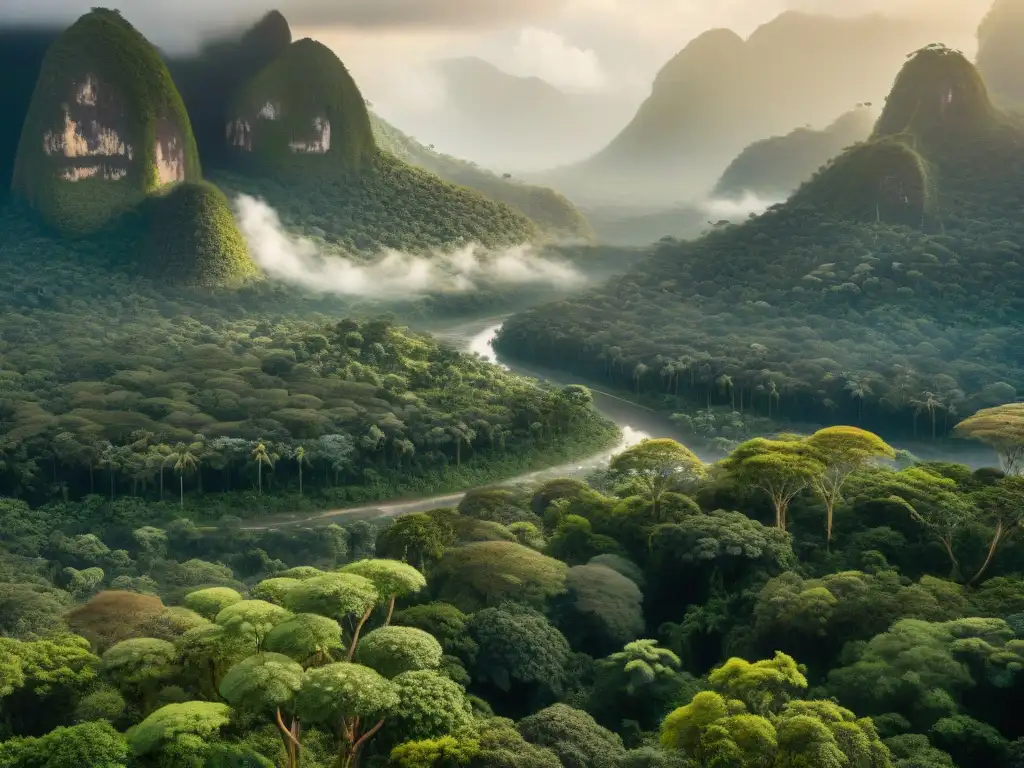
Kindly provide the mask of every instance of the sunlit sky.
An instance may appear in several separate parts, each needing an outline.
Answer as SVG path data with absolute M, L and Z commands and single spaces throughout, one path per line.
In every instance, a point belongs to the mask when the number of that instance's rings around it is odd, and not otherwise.
M 729 27 L 744 35 L 784 10 L 793 9 L 848 15 L 874 12 L 914 16 L 937 26 L 937 41 L 969 46 L 976 25 L 989 6 L 991 0 L 278 0 L 178 0 L 169 3 L 150 0 L 107 0 L 158 45 L 173 50 L 186 50 L 210 32 L 242 24 L 277 6 L 290 20 L 297 37 L 311 36 L 332 47 L 352 71 L 365 94 L 388 111 L 415 110 L 419 103 L 436 104 L 436 84 L 425 74 L 431 60 L 454 56 L 480 56 L 512 74 L 539 77 L 565 89 L 644 92 L 661 65 L 695 36 L 712 27 Z M 71 21 L 99 0 L 0 0 L 0 19 L 30 21 L 52 19 Z

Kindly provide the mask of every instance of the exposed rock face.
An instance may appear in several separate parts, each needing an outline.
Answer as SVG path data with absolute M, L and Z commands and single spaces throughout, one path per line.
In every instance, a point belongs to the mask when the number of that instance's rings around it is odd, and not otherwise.
M 116 12 L 98 9 L 80 19 L 54 42 L 47 54 L 23 129 L 15 166 L 13 188 L 58 228 L 71 234 L 94 231 L 153 192 L 175 183 L 200 179 L 198 158 L 187 115 L 166 69 L 151 45 Z
M 232 114 L 225 127 L 226 143 L 245 164 L 278 168 L 299 167 L 358 167 L 371 158 L 376 150 L 365 102 L 356 85 L 340 60 L 327 47 L 308 39 L 296 42 L 249 83 L 236 100 Z M 309 156 L 319 156 L 319 161 L 312 162 Z

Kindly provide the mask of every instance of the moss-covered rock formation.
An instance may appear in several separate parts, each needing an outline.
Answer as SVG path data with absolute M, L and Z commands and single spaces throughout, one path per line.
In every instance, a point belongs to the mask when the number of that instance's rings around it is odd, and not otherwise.
M 355 169 L 367 166 L 377 152 L 364 98 L 344 65 L 330 49 L 310 38 L 295 42 L 242 88 L 230 109 L 226 132 L 228 144 L 245 169 L 278 171 L 336 169 Z
M 977 66 L 995 103 L 1002 107 L 1019 109 L 1024 107 L 1024 0 L 997 0 L 978 28 L 978 43 Z
M 991 103 L 985 83 L 975 66 L 959 52 L 936 44 L 920 49 L 910 56 L 898 75 L 875 129 L 875 137 L 910 134 L 926 141 L 941 140 L 944 136 L 966 132 L 975 132 L 991 125 L 999 114 Z
M 799 128 L 785 135 L 764 139 L 748 146 L 728 167 L 716 186 L 714 193 L 717 197 L 739 199 L 748 193 L 770 200 L 784 199 L 808 179 L 824 164 L 848 147 L 869 138 L 874 126 L 874 115 L 867 105 L 860 105 L 853 110 L 844 114 L 824 129 Z
M 849 219 L 864 221 L 880 221 L 920 226 L 925 218 L 935 213 L 937 204 L 936 188 L 933 173 L 924 157 L 910 146 L 911 136 L 893 136 L 859 144 L 832 161 L 795 193 L 791 200 L 795 206 L 806 205 Z
M 208 287 L 233 285 L 256 273 L 256 267 L 249 257 L 246 244 L 234 221 L 227 198 L 220 190 L 207 182 L 179 184 L 165 194 L 152 196 L 141 205 L 139 211 L 145 234 L 141 249 L 141 271 L 152 278 L 173 283 Z
M 95 9 L 72 25 L 51 45 L 44 60 L 22 131 L 12 182 L 13 191 L 27 200 L 48 222 L 64 232 L 79 234 L 97 230 L 113 217 L 139 203 L 145 196 L 170 184 L 200 179 L 199 159 L 187 112 L 165 65 L 153 46 L 115 10 Z
M 227 148 L 225 144 L 225 126 L 233 99 L 242 87 L 287 50 L 292 41 L 292 34 L 288 22 L 280 12 L 271 11 L 242 33 L 213 40 L 205 44 L 196 55 L 168 59 L 168 67 L 178 87 L 189 113 L 204 168 L 223 167 L 227 161 Z

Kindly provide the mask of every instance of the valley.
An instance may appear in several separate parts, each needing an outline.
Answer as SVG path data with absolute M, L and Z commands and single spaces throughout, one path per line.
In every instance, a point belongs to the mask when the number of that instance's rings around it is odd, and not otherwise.
M 87 9 L 55 1 L 0 11 L 0 577 L 0 768 L 1023 768 L 1024 756 L 1024 332 L 1024 101 L 1020 96 L 1024 0 L 904 0 L 827 4 L 506 3 L 288 3 L 257 18 L 237 5 L 194 2 Z

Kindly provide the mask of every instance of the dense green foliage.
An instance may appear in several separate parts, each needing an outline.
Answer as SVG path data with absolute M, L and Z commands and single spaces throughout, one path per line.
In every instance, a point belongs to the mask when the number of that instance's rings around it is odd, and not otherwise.
M 370 118 L 377 144 L 380 148 L 413 165 L 421 167 L 451 183 L 473 189 L 494 200 L 505 204 L 525 215 L 547 235 L 556 237 L 589 238 L 593 235 L 586 219 L 570 201 L 553 190 L 516 181 L 481 168 L 474 163 L 447 155 L 425 146 L 371 112 Z
M 787 134 L 762 140 L 750 145 L 729 165 L 716 185 L 714 192 L 716 196 L 739 199 L 749 192 L 764 200 L 778 200 L 786 198 L 828 161 L 850 146 L 869 138 L 875 121 L 869 108 L 861 105 L 843 115 L 822 130 L 799 128 Z
M 145 239 L 142 249 L 142 271 L 155 280 L 171 281 L 186 285 L 225 286 L 236 284 L 256 273 L 256 267 L 250 259 L 245 241 L 236 226 L 228 201 L 220 190 L 208 183 L 182 183 L 163 195 L 152 196 L 141 204 L 139 212 L 145 232 Z
M 629 390 L 664 409 L 680 412 L 686 430 L 696 437 L 738 440 L 757 432 L 756 419 L 766 416 L 806 423 L 859 423 L 891 436 L 942 436 L 965 414 L 1014 399 L 1024 380 L 1016 345 L 1021 321 L 1019 256 L 1024 236 L 1018 211 L 1024 205 L 1019 178 L 1024 171 L 1018 149 L 1024 130 L 1014 119 L 994 113 L 970 64 L 955 52 L 929 47 L 909 60 L 875 130 L 878 137 L 843 154 L 802 187 L 792 199 L 741 225 L 723 225 L 693 243 L 663 242 L 631 273 L 589 293 L 518 315 L 507 321 L 496 342 L 502 353 L 552 367 L 565 367 L 590 379 Z M 948 113 L 913 109 L 941 97 L 945 77 L 954 95 Z M 913 135 L 885 136 L 889 126 Z
M 1016 768 L 1024 731 L 1014 714 L 1024 702 L 1024 604 L 1021 575 L 1024 541 L 1016 537 L 1024 502 L 1021 477 L 937 462 L 896 469 L 878 436 L 843 426 L 776 441 L 752 440 L 715 465 L 681 471 L 676 462 L 692 453 L 670 441 L 646 441 L 622 454 L 588 484 L 562 479 L 509 491 L 476 493 L 462 511 L 447 509 L 321 528 L 197 529 L 184 520 L 130 529 L 130 522 L 103 522 L 99 535 L 69 535 L 58 518 L 36 516 L 12 500 L 2 501 L 0 578 L 38 586 L 7 597 L 0 646 L 0 766 L 72 768 L 80 764 L 137 768 L 226 765 L 410 768 L 445 765 L 491 768 L 786 766 L 890 768 Z M 531 547 L 506 540 L 479 541 L 465 522 L 538 518 L 537 537 Z M 587 525 L 571 547 L 559 542 L 573 518 Z M 599 554 L 587 565 L 572 565 L 587 538 Z M 379 559 L 405 540 L 403 560 Z M 93 583 L 65 575 L 99 570 Z M 781 493 L 787 501 L 786 516 L 772 511 Z
M 252 494 L 300 492 L 336 503 L 406 490 L 426 490 L 503 465 L 511 475 L 524 459 L 571 450 L 585 451 L 614 440 L 614 430 L 591 411 L 588 393 L 578 388 L 548 391 L 475 358 L 462 355 L 428 337 L 408 333 L 387 320 L 341 320 L 276 299 L 271 291 L 250 296 L 252 314 L 247 313 L 245 294 L 158 291 L 150 283 L 121 276 L 98 277 L 84 252 L 70 250 L 50 239 L 32 240 L 32 228 L 13 224 L 1 232 L 0 249 L 8 275 L 3 350 L 3 491 L 38 503 L 102 493 L 112 501 L 123 495 L 185 504 L 189 495 L 203 508 L 202 491 L 235 491 L 239 506 L 262 505 Z M 24 256 L 27 246 L 49 253 L 45 267 Z
M 165 66 L 154 48 L 116 11 L 95 9 L 66 30 L 50 47 L 43 62 L 24 124 L 13 176 L 13 188 L 58 229 L 79 233 L 95 230 L 116 214 L 129 209 L 160 186 L 157 168 L 158 162 L 159 121 L 169 121 L 176 132 L 183 154 L 184 178 L 197 181 L 200 175 L 199 158 L 186 109 Z M 98 80 L 98 89 L 111 88 L 115 101 L 113 114 L 100 114 L 103 119 L 117 116 L 110 127 L 119 141 L 132 148 L 123 167 L 124 177 L 114 181 L 98 176 L 68 183 L 59 177 L 64 166 L 74 165 L 76 158 L 59 153 L 47 154 L 42 135 L 64 130 L 66 107 L 85 72 Z M 111 105 L 103 99 L 98 108 L 110 109 Z M 106 157 L 107 162 L 126 158 Z
M 328 175 L 313 172 L 299 176 L 266 174 L 257 176 L 228 172 L 211 173 L 211 178 L 229 193 L 241 192 L 262 198 L 276 209 L 287 226 L 304 229 L 316 242 L 324 243 L 327 252 L 341 250 L 374 255 L 385 249 L 412 251 L 447 251 L 457 246 L 477 243 L 490 247 L 517 245 L 534 239 L 537 233 L 533 224 L 521 214 L 474 191 L 453 185 L 384 153 L 377 153 L 364 169 L 351 171 L 337 170 Z

